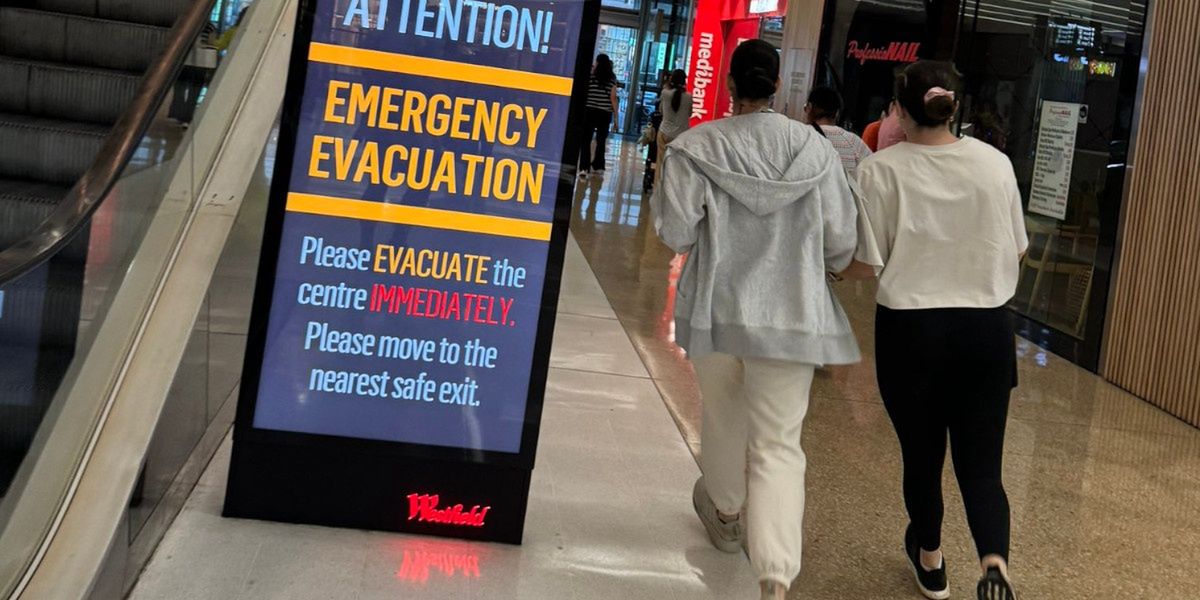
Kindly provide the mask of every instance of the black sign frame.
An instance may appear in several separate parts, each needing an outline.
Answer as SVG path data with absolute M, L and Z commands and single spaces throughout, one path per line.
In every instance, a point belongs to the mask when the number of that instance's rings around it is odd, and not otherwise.
M 521 543 L 531 473 L 534 466 L 573 199 L 580 144 L 584 142 L 584 112 L 600 13 L 600 0 L 583 0 L 571 98 L 556 195 L 520 448 L 517 454 L 255 428 L 254 422 L 266 337 L 301 112 L 301 103 L 307 82 L 308 50 L 312 37 L 318 0 L 300 0 L 282 109 L 274 178 L 271 184 L 234 428 L 232 453 L 223 516 L 404 532 L 515 543 Z M 459 527 L 410 519 L 407 506 L 411 494 L 437 494 L 445 498 L 443 504 L 488 507 L 490 511 L 483 527 Z

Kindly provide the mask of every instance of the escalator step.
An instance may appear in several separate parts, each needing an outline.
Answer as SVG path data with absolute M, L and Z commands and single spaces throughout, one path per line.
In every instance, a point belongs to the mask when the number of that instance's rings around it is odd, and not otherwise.
M 134 98 L 140 81 L 140 75 L 131 72 L 44 62 L 0 56 L 0 81 L 7 82 L 0 89 L 0 111 L 107 124 L 115 123 Z
M 191 0 L 35 0 L 33 6 L 39 9 L 70 14 L 161 26 L 171 26 Z
M 81 177 L 100 151 L 110 127 L 95 124 L 0 113 L 0 177 L 19 179 L 29 179 L 70 186 Z
M 0 7 L 0 54 L 14 57 L 138 72 L 144 72 L 161 51 L 167 41 L 169 28 L 13 7 Z

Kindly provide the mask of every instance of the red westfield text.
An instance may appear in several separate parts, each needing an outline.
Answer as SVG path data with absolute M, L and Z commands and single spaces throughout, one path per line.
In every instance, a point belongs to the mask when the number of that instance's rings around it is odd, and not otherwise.
M 467 527 L 484 527 L 485 519 L 492 507 L 476 505 L 468 510 L 461 503 L 445 508 L 439 508 L 440 500 L 439 495 L 411 494 L 407 496 L 409 503 L 409 516 L 407 520 Z

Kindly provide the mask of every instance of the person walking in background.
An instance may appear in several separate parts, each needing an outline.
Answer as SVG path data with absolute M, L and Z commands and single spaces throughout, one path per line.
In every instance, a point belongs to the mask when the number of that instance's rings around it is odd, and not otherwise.
M 897 99 L 893 96 L 880 121 L 878 138 L 874 152 L 879 152 L 906 140 L 905 130 L 901 123 L 897 109 Z M 906 66 L 897 66 L 892 73 L 897 80 L 904 70 Z
M 658 156 L 656 163 L 657 167 L 655 184 L 656 188 L 661 177 L 663 161 L 667 145 L 690 127 L 690 123 L 693 101 L 691 94 L 686 91 L 687 75 L 683 70 L 677 69 L 671 73 L 665 85 L 661 96 L 660 107 L 663 116 L 662 121 L 658 128 L 657 150 Z
M 905 141 L 907 136 L 906 131 L 901 122 L 899 114 L 896 109 L 896 100 L 893 100 L 891 105 L 885 113 L 880 123 L 878 135 L 877 146 L 874 152 L 879 152 Z
M 889 115 L 892 102 L 890 99 L 888 103 L 884 108 L 879 119 L 867 125 L 863 132 L 862 138 L 864 142 L 873 153 L 879 151 L 880 130 L 883 122 Z
M 831 143 L 839 155 L 843 166 L 849 175 L 853 176 L 862 160 L 871 155 L 872 151 L 863 140 L 853 133 L 838 126 L 837 122 L 843 107 L 842 97 L 836 90 L 826 86 L 818 86 L 811 91 L 804 112 L 807 122 L 821 128 L 824 135 Z
M 855 364 L 861 357 L 847 317 L 830 290 L 826 275 L 849 266 L 856 246 L 856 208 L 838 155 L 814 129 L 769 110 L 780 79 L 777 49 L 760 39 L 741 43 L 731 57 L 727 84 L 734 102 L 734 115 L 683 132 L 667 146 L 660 192 L 651 197 L 658 232 L 667 246 L 688 256 L 679 284 L 675 313 L 676 339 L 695 366 L 703 404 L 701 477 L 693 487 L 693 504 L 714 546 L 736 554 L 745 543 L 765 599 L 782 599 L 801 567 L 806 459 L 800 441 L 816 364 Z
M 1016 597 L 1009 576 L 1010 510 L 1001 475 L 1006 423 L 1011 391 L 1017 383 L 1014 324 L 1006 304 L 1016 292 L 1020 258 L 1028 246 L 1020 194 L 1011 161 L 1002 153 L 975 138 L 958 138 L 950 131 L 963 81 L 951 63 L 924 61 L 909 66 L 897 79 L 894 112 L 906 133 L 907 141 L 867 159 L 858 169 L 866 216 L 878 254 L 879 285 L 876 330 L 877 375 L 883 400 L 899 439 L 903 461 L 903 495 L 910 521 L 903 541 L 921 593 L 934 600 L 950 597 L 941 543 L 943 513 L 942 474 L 949 436 L 950 453 L 984 574 L 976 586 L 979 600 L 1012 600 Z
M 615 128 L 614 115 L 618 112 L 617 83 L 611 59 L 605 54 L 599 54 L 596 58 L 588 83 L 588 90 L 585 114 L 585 133 L 580 149 L 579 176 L 584 179 L 589 173 L 597 177 L 603 177 L 606 165 L 605 160 L 609 131 Z M 594 153 L 592 149 L 593 138 L 595 142 Z

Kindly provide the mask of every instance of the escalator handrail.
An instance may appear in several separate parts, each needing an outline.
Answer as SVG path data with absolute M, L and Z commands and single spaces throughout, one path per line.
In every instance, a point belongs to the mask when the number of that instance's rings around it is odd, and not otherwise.
M 41 265 L 63 249 L 88 222 L 115 185 L 136 151 L 192 51 L 193 44 L 209 21 L 214 0 L 193 0 L 175 22 L 162 53 L 151 65 L 141 80 L 135 97 L 108 135 L 98 155 L 85 173 L 75 184 L 47 219 L 25 237 L 0 253 L 0 287 Z

